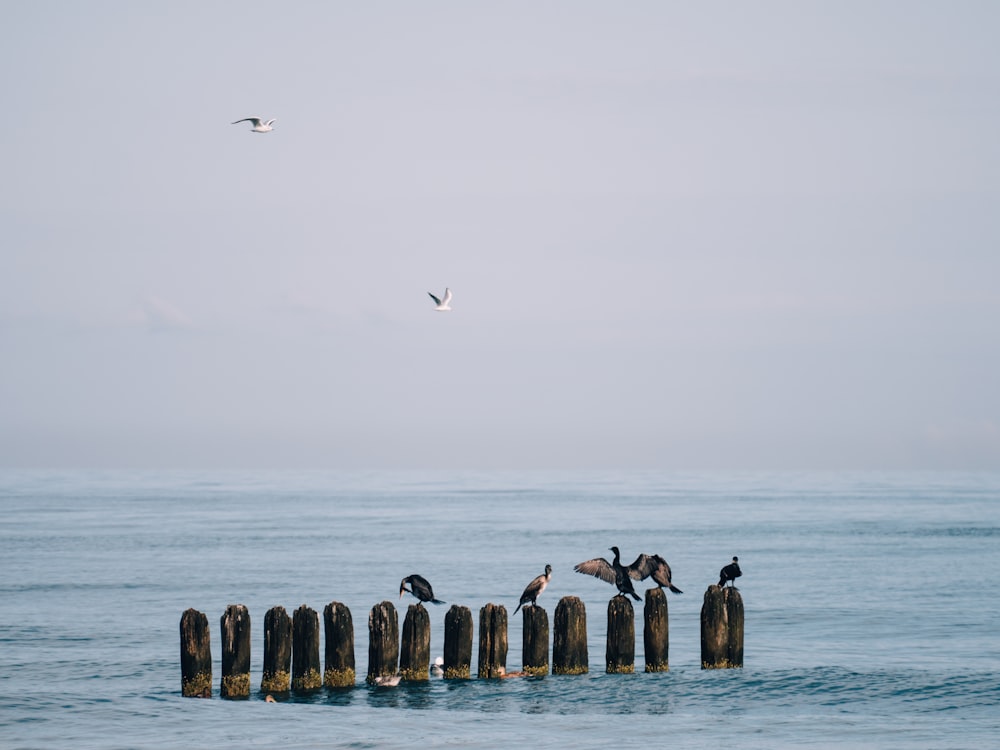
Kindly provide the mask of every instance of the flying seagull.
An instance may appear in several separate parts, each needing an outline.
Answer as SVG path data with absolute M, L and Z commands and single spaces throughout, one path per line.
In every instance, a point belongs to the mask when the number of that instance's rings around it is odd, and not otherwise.
M 535 607 L 537 597 L 545 590 L 551 578 L 552 572 L 552 565 L 546 565 L 544 574 L 538 576 L 531 581 L 525 589 L 520 598 L 518 607 L 513 611 L 515 615 L 523 606 L 528 603 Z
M 428 292 L 429 295 L 436 305 L 435 310 L 440 311 L 451 311 L 450 302 L 452 298 L 452 294 L 450 288 L 446 288 L 443 298 L 439 298 L 432 293 Z
M 230 124 L 237 124 L 246 121 L 253 123 L 252 132 L 261 133 L 269 132 L 273 130 L 272 125 L 276 120 L 276 117 L 265 122 L 260 117 L 253 117 L 249 118 L 246 118 L 236 121 Z
M 718 584 L 719 587 L 724 587 L 727 582 L 732 582 L 735 588 L 735 579 L 741 576 L 742 572 L 738 563 L 738 557 L 734 556 L 732 563 L 725 566 L 720 570 L 720 580 Z
M 430 602 L 436 604 L 441 604 L 446 603 L 435 598 L 430 583 L 420 575 L 414 574 L 402 579 L 400 587 L 400 599 L 404 592 L 409 592 L 417 598 L 421 604 L 425 602 Z M 411 588 L 406 588 L 408 583 Z

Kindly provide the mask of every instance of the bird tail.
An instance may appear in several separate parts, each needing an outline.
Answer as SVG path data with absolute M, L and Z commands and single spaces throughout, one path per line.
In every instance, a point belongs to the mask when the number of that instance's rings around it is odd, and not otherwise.
M 675 586 L 669 583 L 668 587 L 670 591 L 676 594 L 680 594 L 683 593 L 680 589 Z
M 431 599 L 430 602 L 437 605 L 443 604 L 447 603 L 446 602 L 436 599 Z
M 523 604 L 524 603 L 519 603 L 517 607 L 514 611 L 513 614 L 516 614 L 521 608 Z
M 640 597 L 634 592 L 629 592 L 633 599 L 637 601 L 641 601 L 641 597 Z

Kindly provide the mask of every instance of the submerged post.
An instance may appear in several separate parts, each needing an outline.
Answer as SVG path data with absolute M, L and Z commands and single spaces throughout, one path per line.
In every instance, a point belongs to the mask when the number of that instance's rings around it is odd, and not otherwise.
M 264 649 L 261 691 L 266 693 L 277 692 L 288 692 L 291 684 L 292 630 L 292 622 L 284 607 L 276 606 L 266 612 L 264 620 Z
M 430 646 L 430 624 L 429 615 L 425 607 L 421 604 L 409 605 L 403 624 L 399 664 L 399 671 L 405 681 L 429 681 Z
M 478 678 L 498 678 L 500 674 L 500 668 L 506 669 L 506 660 L 508 647 L 507 636 L 507 614 L 505 606 L 488 603 L 480 610 L 480 626 L 479 647 Z
M 292 689 L 298 691 L 308 691 L 320 688 L 322 684 L 319 650 L 320 635 L 318 615 L 316 611 L 303 604 L 293 613 L 293 632 Z
M 389 601 L 383 601 L 372 608 L 369 615 L 369 661 L 367 681 L 373 683 L 376 677 L 387 677 L 396 675 L 399 651 L 399 639 L 398 616 L 394 605 Z
M 210 698 L 212 694 L 212 665 L 208 617 L 203 613 L 190 608 L 182 614 L 180 622 L 180 652 L 182 679 L 182 696 L 189 697 Z
M 536 605 L 522 608 L 523 622 L 522 651 L 522 670 L 531 675 L 546 675 L 549 670 L 549 622 L 546 610 Z
M 720 668 L 741 668 L 743 664 L 744 626 L 744 609 L 741 595 L 737 589 L 731 587 L 721 588 L 714 584 L 709 586 L 705 594 L 701 615 L 701 660 L 703 669 Z
M 630 599 L 623 595 L 616 595 L 609 601 L 607 613 L 608 626 L 606 644 L 606 673 L 634 673 L 635 634 L 634 617 L 634 609 Z
M 353 686 L 356 678 L 355 667 L 354 633 L 352 615 L 347 606 L 338 602 L 330 602 L 324 609 L 325 653 L 325 667 L 323 683 L 328 688 Z
M 644 638 L 645 672 L 660 672 L 669 670 L 668 656 L 669 646 L 668 608 L 666 595 L 662 588 L 652 588 L 645 591 L 643 638 Z
M 471 675 L 471 666 L 473 635 L 473 624 L 471 610 L 465 607 L 453 604 L 445 615 L 444 630 L 443 677 L 450 679 L 468 679 Z
M 562 598 L 557 605 L 554 616 L 553 653 L 552 673 L 561 675 L 570 674 L 583 674 L 589 671 L 588 661 L 586 615 L 584 603 L 578 597 L 568 596 Z
M 222 672 L 220 695 L 225 698 L 249 698 L 250 684 L 251 623 L 248 609 L 243 605 L 229 605 L 221 618 L 222 662 Z

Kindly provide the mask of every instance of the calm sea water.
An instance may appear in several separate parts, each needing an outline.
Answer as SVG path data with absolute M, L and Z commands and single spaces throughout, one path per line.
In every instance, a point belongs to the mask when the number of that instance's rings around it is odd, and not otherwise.
M 0 472 L 0 734 L 4 748 L 335 747 L 493 747 L 515 741 L 543 747 L 673 746 L 939 748 L 992 747 L 1000 733 L 1000 612 L 993 576 L 1000 567 L 1000 474 L 444 474 L 13 472 Z M 378 601 L 395 600 L 402 616 L 411 600 L 397 601 L 399 580 L 414 571 L 430 579 L 439 598 L 477 610 L 488 601 L 514 608 L 522 588 L 549 563 L 554 580 L 539 602 L 551 613 L 561 596 L 578 595 L 587 606 L 591 672 L 578 677 L 430 683 L 391 689 L 367 687 L 367 613 Z M 354 690 L 317 693 L 270 705 L 259 692 L 264 613 L 272 606 L 321 608 L 334 599 L 348 604 L 354 616 L 359 682 Z M 635 675 L 605 675 L 606 609 L 613 587 L 571 571 L 575 563 L 607 553 L 614 543 L 628 560 L 640 552 L 663 554 L 683 595 L 670 595 L 670 672 L 643 674 L 640 605 Z M 253 622 L 252 695 L 248 702 L 181 698 L 178 621 L 188 606 L 207 613 L 211 627 L 216 697 L 220 673 L 219 617 L 230 602 L 248 605 Z M 701 671 L 698 618 L 704 591 L 734 554 L 740 556 L 746 617 L 744 669 Z M 510 618 L 508 669 L 520 666 L 521 619 Z M 441 655 L 444 607 L 431 608 L 432 655 Z

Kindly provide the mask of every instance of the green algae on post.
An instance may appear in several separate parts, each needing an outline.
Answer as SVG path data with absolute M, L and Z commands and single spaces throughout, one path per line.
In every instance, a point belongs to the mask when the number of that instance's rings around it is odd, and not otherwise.
M 325 656 L 324 685 L 329 688 L 353 686 L 356 678 L 356 670 L 354 643 L 354 629 L 352 616 L 348 607 L 340 602 L 332 601 L 324 609 Z
M 471 610 L 467 607 L 453 604 L 445 615 L 444 630 L 444 647 L 443 651 L 444 669 L 443 675 L 445 679 L 469 679 L 471 675 L 471 666 L 473 635 L 473 624 Z
M 566 596 L 561 599 L 557 605 L 554 616 L 552 662 L 552 673 L 558 675 L 576 675 L 588 673 L 588 660 L 586 614 L 584 603 L 578 597 Z
M 650 588 L 645 593 L 643 641 L 644 639 L 645 672 L 660 672 L 669 671 L 669 632 L 667 599 L 663 588 Z
M 221 619 L 222 649 L 222 678 L 220 695 L 225 698 L 248 698 L 250 690 L 250 647 L 251 624 L 250 615 L 245 605 L 228 605 Z
M 180 622 L 180 647 L 182 682 L 182 696 L 187 697 L 210 698 L 212 694 L 212 663 L 208 620 L 205 614 L 193 609 L 188 609 L 182 615 Z
M 264 622 L 264 652 L 261 691 L 270 693 L 275 692 L 281 693 L 289 691 L 291 683 L 290 675 L 292 652 L 292 621 L 283 607 L 276 606 L 266 612 Z
M 403 625 L 399 659 L 399 672 L 404 680 L 422 682 L 429 680 L 430 649 L 430 626 L 429 615 L 423 604 L 409 605 Z
M 743 668 L 744 619 L 744 609 L 741 595 L 737 589 L 729 587 L 722 588 L 712 583 L 705 592 L 701 614 L 701 661 L 703 669 L 727 668 Z
M 522 608 L 522 621 L 523 625 L 522 640 L 522 669 L 530 675 L 539 676 L 549 674 L 549 654 L 548 650 L 549 634 L 549 624 L 547 612 L 536 604 Z
M 320 640 L 319 619 L 316 611 L 304 604 L 294 612 L 292 622 L 293 635 L 292 648 L 292 689 L 298 691 L 316 690 L 322 686 L 322 676 L 320 670 L 319 644 Z

